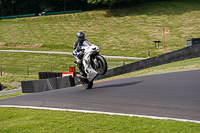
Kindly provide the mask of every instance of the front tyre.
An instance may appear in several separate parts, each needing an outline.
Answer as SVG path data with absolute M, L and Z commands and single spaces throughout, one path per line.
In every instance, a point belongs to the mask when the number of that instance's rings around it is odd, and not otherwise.
M 103 75 L 107 72 L 107 63 L 104 57 L 100 55 L 99 55 L 97 56 L 96 57 L 97 61 L 98 65 L 97 65 L 93 62 L 92 61 L 92 66 L 93 68 L 98 74 Z

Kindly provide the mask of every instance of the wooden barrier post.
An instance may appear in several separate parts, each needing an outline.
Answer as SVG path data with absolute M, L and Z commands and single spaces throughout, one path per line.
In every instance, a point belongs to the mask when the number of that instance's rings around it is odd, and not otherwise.
M 49 71 L 53 72 L 52 71 L 52 69 L 50 61 L 50 55 L 52 55 L 52 53 L 48 53 L 48 57 L 49 67 Z
M 27 67 L 27 75 L 29 75 L 29 67 Z
M 1 77 L 2 75 L 2 65 L 1 67 Z

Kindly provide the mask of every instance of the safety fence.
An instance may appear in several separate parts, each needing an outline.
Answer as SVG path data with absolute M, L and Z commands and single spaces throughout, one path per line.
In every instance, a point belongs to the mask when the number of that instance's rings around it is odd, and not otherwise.
M 10 16 L 6 16 L 0 17 L 0 19 L 11 19 L 16 18 L 29 17 L 35 17 L 37 15 L 35 14 L 27 14 L 23 15 L 18 15 Z
M 82 12 L 82 10 L 74 10 L 70 11 L 66 11 L 54 12 L 45 13 L 44 15 L 52 15 L 61 14 L 74 13 Z
M 57 67 L 57 69 L 54 65 L 54 70 L 51 69 L 53 68 L 49 69 L 48 67 L 41 68 L 25 67 L 8 66 L 7 66 L 0 66 L 0 76 L 18 75 L 38 75 L 38 72 L 53 72 L 51 71 L 56 72 L 65 72 L 69 70 L 69 68 L 67 67 Z
M 8 16 L 4 16 L 0 17 L 0 19 L 11 19 L 18 18 L 29 17 L 33 17 L 38 16 L 35 12 L 34 14 L 30 14 L 18 15 Z M 71 10 L 73 11 L 68 11 L 54 12 L 45 13 L 44 15 L 53 15 L 62 14 L 75 13 L 82 12 L 82 10 Z
M 51 76 L 52 74 L 57 73 L 68 72 L 69 70 L 69 66 L 65 65 L 59 65 L 55 66 L 57 65 L 51 66 L 44 66 L 39 68 L 35 66 L 20 67 L 18 63 L 17 66 L 10 66 L 6 65 L 6 66 L 4 65 L 0 66 L 0 76 L 13 75 L 38 75 L 39 72 L 44 72 L 46 73 L 46 77 L 44 78 L 48 78 L 55 77 L 57 76 Z M 113 69 L 113 68 L 125 65 L 130 63 L 132 62 L 119 61 L 121 62 L 107 62 L 108 66 L 109 69 Z M 78 71 L 78 69 L 76 66 L 76 71 Z M 58 77 L 60 77 L 59 75 Z

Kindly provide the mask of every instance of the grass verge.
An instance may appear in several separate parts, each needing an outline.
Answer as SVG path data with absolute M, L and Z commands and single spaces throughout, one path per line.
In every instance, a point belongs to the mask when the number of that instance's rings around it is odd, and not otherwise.
M 58 111 L 42 110 L 32 109 L 10 108 L 0 108 L 0 117 L 1 121 L 0 128 L 0 132 L 11 132 L 15 131 L 16 133 L 29 132 L 69 132 L 127 132 L 152 132 L 156 133 L 165 132 L 189 132 L 196 133 L 200 131 L 200 127 L 199 124 L 187 122 L 182 122 L 170 120 L 159 120 L 143 118 L 135 117 L 122 116 L 112 115 L 97 114 L 81 113 L 65 111 Z
M 26 94 L 19 92 L 11 94 L 0 95 L 0 99 L 4 99 L 14 97 L 25 95 L 26 95 Z M 0 117 L 0 119 L 1 119 L 1 118 Z
M 119 55 L 124 56 L 147 57 L 150 50 L 152 56 L 160 55 L 164 53 L 182 48 L 186 46 L 186 39 L 195 38 L 199 38 L 200 5 L 200 1 L 186 1 L 175 0 L 171 1 L 153 2 L 138 4 L 132 7 L 107 10 L 100 10 L 81 12 L 81 13 L 57 15 L 45 16 L 41 16 L 28 18 L 6 19 L 0 20 L 0 33 L 4 33 L 0 35 L 0 49 L 27 49 L 63 51 L 72 52 L 72 45 L 76 39 L 76 33 L 80 30 L 84 31 L 88 40 L 93 43 L 99 46 L 103 55 Z M 166 30 L 171 30 L 166 36 L 166 49 L 163 49 L 163 38 L 162 31 L 157 31 L 162 29 L 164 25 Z M 160 48 L 154 47 L 153 40 L 161 40 L 161 44 Z

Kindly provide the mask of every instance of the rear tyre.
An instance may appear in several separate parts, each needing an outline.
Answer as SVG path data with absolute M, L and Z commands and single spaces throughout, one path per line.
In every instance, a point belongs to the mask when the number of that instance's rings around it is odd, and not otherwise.
M 93 81 L 90 82 L 87 80 L 83 82 L 82 85 L 85 89 L 91 89 L 93 86 Z

